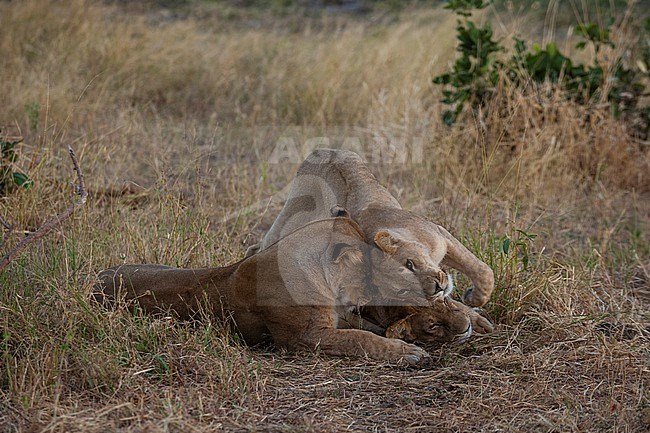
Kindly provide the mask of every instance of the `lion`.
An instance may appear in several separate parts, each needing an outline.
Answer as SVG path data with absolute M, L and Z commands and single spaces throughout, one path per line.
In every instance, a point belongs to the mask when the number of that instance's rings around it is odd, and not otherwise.
M 357 329 L 362 329 L 391 338 L 398 338 L 407 342 L 425 346 L 439 345 L 447 343 L 453 343 L 460 344 L 466 342 L 474 333 L 487 334 L 495 330 L 491 321 L 479 313 L 479 309 L 472 308 L 447 296 L 442 296 L 435 299 L 431 306 L 423 307 L 399 306 L 363 306 L 357 311 L 349 312 L 339 326 Z
M 137 303 L 144 311 L 150 313 L 171 311 L 181 318 L 193 317 L 204 306 L 225 319 L 232 319 L 238 332 L 248 344 L 256 344 L 271 340 L 276 345 L 290 350 L 317 349 L 324 354 L 336 356 L 367 356 L 374 359 L 395 362 L 417 363 L 429 355 L 417 346 L 398 339 L 387 338 L 362 329 L 339 329 L 339 324 L 350 311 L 372 304 L 374 299 L 387 299 L 397 304 L 429 305 L 424 295 L 401 289 L 392 282 L 396 268 L 370 269 L 370 257 L 377 248 L 366 243 L 360 227 L 349 218 L 339 217 L 311 222 L 252 256 L 226 267 L 195 269 L 181 269 L 160 265 L 122 265 L 101 272 L 93 296 L 100 302 L 112 304 L 122 296 Z
M 480 314 L 478 309 L 469 307 L 446 296 L 436 298 L 429 307 L 401 306 L 363 306 L 357 311 L 353 311 L 345 315 L 344 321 L 340 326 L 366 330 L 391 338 L 398 338 L 407 342 L 425 346 L 431 346 L 452 343 L 458 344 L 466 342 L 473 333 L 485 334 L 493 332 L 494 328 L 489 319 Z
M 347 212 L 361 227 L 367 239 L 371 240 L 391 259 L 400 265 L 395 281 L 403 279 L 410 282 L 397 284 L 409 288 L 414 276 L 428 296 L 448 295 L 452 285 L 440 285 L 441 266 L 451 267 L 467 275 L 472 280 L 472 286 L 465 290 L 463 300 L 467 305 L 480 307 L 488 301 L 494 287 L 494 277 L 492 269 L 476 257 L 442 226 L 433 223 L 420 216 L 402 209 L 397 200 L 381 185 L 356 153 L 346 150 L 316 149 L 300 165 L 286 202 L 279 215 L 260 243 L 249 248 L 245 255 L 249 256 L 268 247 L 287 234 L 311 221 Z M 376 255 L 383 262 L 372 267 L 379 269 L 385 265 L 387 257 Z

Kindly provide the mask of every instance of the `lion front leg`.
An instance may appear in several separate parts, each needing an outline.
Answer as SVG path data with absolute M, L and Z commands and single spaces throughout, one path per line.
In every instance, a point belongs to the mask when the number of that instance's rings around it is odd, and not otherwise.
M 468 288 L 463 295 L 463 301 L 470 306 L 480 307 L 488 301 L 494 288 L 494 275 L 492 269 L 486 264 L 480 260 L 443 227 L 438 225 L 439 231 L 446 241 L 447 247 L 447 251 L 442 263 L 455 269 L 461 272 L 469 277 L 473 283 L 473 287 Z
M 467 314 L 471 322 L 472 327 L 473 331 L 479 334 L 486 334 L 494 332 L 494 324 L 486 317 L 481 314 L 481 309 L 477 308 L 471 308 Z
M 415 364 L 430 356 L 421 348 L 398 339 L 385 338 L 368 331 L 353 329 L 336 329 L 328 328 L 319 330 L 310 335 L 303 341 L 303 345 L 314 347 L 326 354 L 334 356 L 357 356 L 362 357 L 366 356 L 372 359 L 396 362 L 405 362 L 409 364 Z
M 304 348 L 311 350 L 317 350 L 327 355 L 336 356 L 345 356 L 368 357 L 372 359 L 415 364 L 430 356 L 425 350 L 401 340 L 382 337 L 371 332 L 357 329 L 336 329 L 337 316 L 333 309 L 322 307 L 311 307 L 295 308 L 285 312 L 293 320 L 283 322 L 267 323 L 275 344 L 293 350 Z

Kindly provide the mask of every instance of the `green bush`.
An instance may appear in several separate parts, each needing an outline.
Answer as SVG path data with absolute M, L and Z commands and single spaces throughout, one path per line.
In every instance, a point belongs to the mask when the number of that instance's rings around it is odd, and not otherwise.
M 500 41 L 495 41 L 489 23 L 480 27 L 470 20 L 472 9 L 481 9 L 490 4 L 483 0 L 453 0 L 446 5 L 461 17 L 457 27 L 459 44 L 457 48 L 459 55 L 450 72 L 434 77 L 433 82 L 444 86 L 442 102 L 452 107 L 443 112 L 443 119 L 448 126 L 454 123 L 467 103 L 473 108 L 484 107 L 494 93 L 501 76 L 505 74 L 515 86 L 523 87 L 530 83 L 551 83 L 561 87 L 567 97 L 582 104 L 607 100 L 615 117 L 631 113 L 641 118 L 645 129 L 641 134 L 646 138 L 650 121 L 650 109 L 639 104 L 646 88 L 643 79 L 649 77 L 647 65 L 650 59 L 650 20 L 646 20 L 644 30 L 645 38 L 639 38 L 640 50 L 638 63 L 630 68 L 621 57 L 614 58 L 610 65 L 600 65 L 598 54 L 603 46 L 615 47 L 610 37 L 610 28 L 613 22 L 604 28 L 592 23 L 582 24 L 577 27 L 577 34 L 582 38 L 575 47 L 580 50 L 592 45 L 596 54 L 593 65 L 578 64 L 561 52 L 553 41 L 542 48 L 535 43 L 530 51 L 525 42 L 519 38 L 514 39 L 514 52 L 504 60 L 498 59 L 498 53 L 506 51 Z
M 17 159 L 17 155 L 14 148 L 23 141 L 20 139 L 10 139 L 2 135 L 2 131 L 0 129 L 0 197 L 4 196 L 17 186 L 27 188 L 32 187 L 33 181 L 25 173 L 18 171 L 14 168 L 14 163 Z
M 499 71 L 503 66 L 496 60 L 496 53 L 504 50 L 499 42 L 493 40 L 493 33 L 489 23 L 482 27 L 478 27 L 469 19 L 472 9 L 481 9 L 487 7 L 489 3 L 482 0 L 452 0 L 444 7 L 453 10 L 465 19 L 458 22 L 457 30 L 459 43 L 457 49 L 459 56 L 454 64 L 451 72 L 443 74 L 434 78 L 433 83 L 444 85 L 443 96 L 443 102 L 455 108 L 443 111 L 443 119 L 446 124 L 450 125 L 454 123 L 467 101 L 473 106 L 477 106 L 487 99 L 499 80 Z

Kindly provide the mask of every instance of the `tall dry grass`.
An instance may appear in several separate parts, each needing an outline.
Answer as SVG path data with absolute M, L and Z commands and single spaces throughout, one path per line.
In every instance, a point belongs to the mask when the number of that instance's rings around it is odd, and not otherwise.
M 0 2 L 1 123 L 5 133 L 25 138 L 17 165 L 36 180 L 33 189 L 17 191 L 0 200 L 0 214 L 18 227 L 7 248 L 70 202 L 74 177 L 64 145 L 71 143 L 79 155 L 91 195 L 86 207 L 55 233 L 31 247 L 0 276 L 0 430 L 95 431 L 254 429 L 283 431 L 397 428 L 484 429 L 507 431 L 637 431 L 648 422 L 648 323 L 650 252 L 648 144 L 632 139 L 625 123 L 611 118 L 606 107 L 580 107 L 553 93 L 504 90 L 493 103 L 497 109 L 465 117 L 451 129 L 442 124 L 439 89 L 432 87 L 431 77 L 444 70 L 454 54 L 454 22 L 448 13 L 436 9 L 405 12 L 398 21 L 377 25 L 359 19 L 325 16 L 299 27 L 234 25 L 218 13 L 177 20 L 154 9 L 129 10 L 88 0 L 46 1 Z M 432 366 L 416 372 L 367 362 L 331 360 L 247 348 L 209 316 L 201 323 L 182 323 L 98 309 L 87 297 L 98 270 L 124 262 L 154 262 L 180 266 L 205 266 L 235 262 L 271 223 L 282 203 L 268 199 L 289 183 L 296 164 L 272 164 L 267 161 L 280 136 L 294 136 L 298 145 L 313 137 L 328 136 L 336 146 L 353 137 L 369 155 L 378 139 L 399 137 L 406 143 L 422 143 L 422 160 L 372 165 L 373 170 L 405 206 L 447 226 L 496 271 L 497 289 L 487 309 L 500 327 L 494 335 L 463 347 L 437 349 Z M 469 283 L 459 275 L 459 288 Z M 306 415 L 295 413 L 302 403 Z M 505 254 L 505 239 L 513 246 Z

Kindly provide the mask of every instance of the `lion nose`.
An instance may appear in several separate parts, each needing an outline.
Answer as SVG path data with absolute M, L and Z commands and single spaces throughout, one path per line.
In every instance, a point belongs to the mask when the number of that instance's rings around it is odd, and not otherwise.
M 441 270 L 439 271 L 434 271 L 427 279 L 428 282 L 425 290 L 429 299 L 433 299 L 441 297 L 448 296 L 453 289 L 453 283 L 450 275 L 445 272 Z

